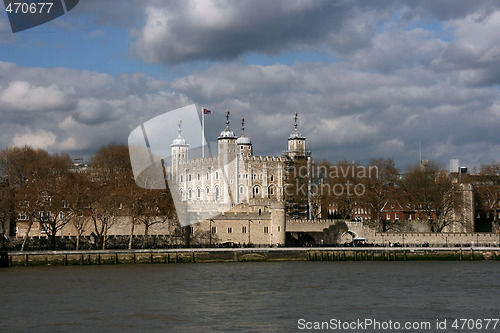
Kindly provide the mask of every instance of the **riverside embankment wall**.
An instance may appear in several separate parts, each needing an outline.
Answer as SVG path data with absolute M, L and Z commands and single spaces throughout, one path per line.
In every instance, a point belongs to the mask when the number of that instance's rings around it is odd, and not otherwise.
M 117 264 L 190 263 L 201 262 L 237 262 L 260 261 L 392 261 L 429 260 L 500 260 L 500 248 L 474 248 L 467 248 L 265 248 L 253 249 L 249 248 L 225 249 L 176 249 L 144 250 L 113 250 L 91 251 L 52 251 L 16 252 L 4 253 L 4 265 L 9 267 L 20 266 L 53 265 L 94 265 Z

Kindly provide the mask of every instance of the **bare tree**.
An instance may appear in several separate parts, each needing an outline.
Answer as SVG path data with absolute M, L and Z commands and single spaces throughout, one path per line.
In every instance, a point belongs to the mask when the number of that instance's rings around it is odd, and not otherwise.
M 327 173 L 322 182 L 322 200 L 329 203 L 333 203 L 337 212 L 334 217 L 345 219 L 352 219 L 354 210 L 357 206 L 362 205 L 362 198 L 365 179 L 359 176 L 359 171 L 365 168 L 356 162 L 349 162 L 344 160 L 334 164 L 324 161 L 322 166 Z
M 9 233 L 11 233 L 10 226 L 13 219 L 15 218 L 14 213 L 14 205 L 12 191 L 8 186 L 7 180 L 3 179 L 0 182 L 0 237 L 9 236 Z
M 387 231 L 387 220 L 381 218 L 381 211 L 385 203 L 394 198 L 395 187 L 398 177 L 399 172 L 395 165 L 394 161 L 391 159 L 378 158 L 378 159 L 373 158 L 369 161 L 369 165 L 367 167 L 370 171 L 374 169 L 376 173 L 369 172 L 369 174 L 366 180 L 366 193 L 363 199 L 367 203 L 371 210 L 371 220 L 377 223 L 380 231 Z
M 6 148 L 0 154 L 3 171 L 8 176 L 8 186 L 12 190 L 15 204 L 14 209 L 18 210 L 27 220 L 26 230 L 21 250 L 25 248 L 28 237 L 34 223 L 38 222 L 42 232 L 46 233 L 51 241 L 51 248 L 55 248 L 55 234 L 70 220 L 58 214 L 61 209 L 61 205 L 63 201 L 69 166 L 69 155 L 50 155 L 44 150 L 34 150 L 30 146 Z
M 492 224 L 493 231 L 500 234 L 500 223 L 499 219 L 500 209 L 500 162 L 493 161 L 491 164 L 482 164 L 477 175 L 478 179 L 476 183 L 476 192 L 479 198 L 479 209 L 491 214 L 493 219 Z
M 71 224 L 77 231 L 75 249 L 78 250 L 80 245 L 80 238 L 88 228 L 90 220 L 88 215 L 92 204 L 92 193 L 95 189 L 88 176 L 84 174 L 77 173 L 73 173 L 71 177 L 71 186 L 69 186 L 65 196 L 65 209 L 71 213 Z
M 143 246 L 148 247 L 147 240 L 149 234 L 149 230 L 153 225 L 166 223 L 170 219 L 174 218 L 175 214 L 175 208 L 172 200 L 167 190 L 157 190 L 143 189 L 133 185 L 134 187 L 131 191 L 131 199 L 133 199 L 130 211 L 133 217 L 133 225 L 138 224 L 142 224 L 144 227 L 144 233 Z
M 445 228 L 461 222 L 455 213 L 459 211 L 461 207 L 461 199 L 457 190 L 453 184 L 452 179 L 443 168 L 439 167 L 436 163 L 432 162 L 426 165 L 417 165 L 407 171 L 399 182 L 399 185 L 408 202 L 412 203 L 419 213 L 421 218 L 427 221 L 430 232 L 440 232 Z
M 102 249 L 106 249 L 106 243 L 109 229 L 114 225 L 117 215 L 121 214 L 121 210 L 128 197 L 131 184 L 134 181 L 130 164 L 128 149 L 125 145 L 119 145 L 112 143 L 101 148 L 91 159 L 91 179 L 94 186 L 92 193 L 92 200 L 89 210 L 94 232 Z

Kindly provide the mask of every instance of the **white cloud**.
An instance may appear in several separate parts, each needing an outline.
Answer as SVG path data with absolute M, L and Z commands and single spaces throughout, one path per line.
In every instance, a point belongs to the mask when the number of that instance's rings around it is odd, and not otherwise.
M 436 58 L 433 62 L 433 66 L 436 70 L 453 71 L 457 71 L 457 76 L 462 83 L 467 85 L 500 84 L 500 46 L 498 40 L 498 31 L 500 31 L 500 11 L 495 11 L 485 15 L 480 13 L 472 13 L 466 17 L 451 21 L 446 25 L 451 29 L 455 29 L 455 37 L 449 44 L 446 50 L 441 58 Z
M 33 148 L 38 149 L 38 148 L 43 149 L 47 149 L 56 142 L 57 137 L 54 133 L 43 130 L 41 130 L 34 132 L 27 132 L 21 135 L 15 135 L 12 140 L 11 144 L 14 146 L 22 146 L 27 145 Z
M 0 101 L 8 110 L 21 111 L 33 111 L 40 112 L 60 109 L 66 107 L 69 103 L 68 98 L 69 98 L 68 94 L 61 89 L 55 84 L 44 87 L 45 86 L 37 86 L 25 81 L 16 81 L 18 80 L 9 82 L 7 86 L 0 94 Z

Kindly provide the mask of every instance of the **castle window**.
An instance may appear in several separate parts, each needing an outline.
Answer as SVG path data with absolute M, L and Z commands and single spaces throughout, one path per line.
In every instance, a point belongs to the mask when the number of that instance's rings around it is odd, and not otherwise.
M 197 176 L 197 180 L 200 181 L 200 173 L 198 173 Z
M 188 180 L 189 182 L 192 181 L 192 177 L 190 173 L 188 176 Z
M 247 233 L 247 227 L 246 226 L 242 226 L 242 233 Z
M 214 225 L 211 229 L 211 233 L 214 234 L 218 231 L 217 230 L 215 226 Z
M 269 193 L 270 195 L 274 195 L 274 186 L 270 186 L 269 189 Z
M 209 172 L 207 172 L 206 175 L 206 180 L 209 180 Z
M 217 185 L 215 188 L 215 192 L 216 200 L 220 199 L 219 198 L 219 193 L 220 195 L 219 191 L 219 187 Z
M 215 179 L 218 180 L 219 178 L 219 174 L 217 170 L 215 173 Z
M 274 181 L 274 176 L 272 175 L 271 174 L 270 179 L 271 182 Z
M 190 234 L 194 234 L 194 227 L 192 226 L 189 227 L 189 232 Z
M 279 226 L 277 226 L 277 231 L 280 232 L 281 231 L 281 227 Z
M 201 189 L 199 188 L 197 188 L 197 197 L 200 198 L 201 196 Z
M 179 189 L 179 192 L 181 200 L 185 199 L 183 197 L 183 189 L 181 189 L 183 188 Z
M 255 186 L 253 189 L 253 197 L 258 197 L 260 194 L 260 190 L 259 186 Z
M 228 227 L 227 231 L 228 233 L 232 233 L 232 227 Z
M 190 188 L 188 191 L 188 198 L 191 199 L 192 199 L 192 191 Z
M 267 233 L 265 234 L 269 233 L 269 228 L 268 227 L 264 227 L 264 233 Z
M 243 194 L 244 190 L 243 186 L 240 186 L 239 190 L 240 194 Z
M 240 148 L 242 151 L 244 147 L 242 146 L 240 146 Z
M 206 193 L 209 194 L 209 190 L 210 191 L 208 186 L 207 188 L 206 186 Z
M 183 177 L 184 176 L 180 175 L 180 182 L 183 182 Z

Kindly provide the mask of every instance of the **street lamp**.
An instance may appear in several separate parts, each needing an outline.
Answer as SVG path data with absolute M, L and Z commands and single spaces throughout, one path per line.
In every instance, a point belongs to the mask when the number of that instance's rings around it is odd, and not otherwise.
M 250 225 L 252 221 L 250 218 L 248 221 L 248 245 L 250 248 L 251 240 L 250 229 Z
M 215 220 L 211 219 L 209 221 L 209 246 L 211 249 L 212 241 L 212 224 L 214 221 Z

